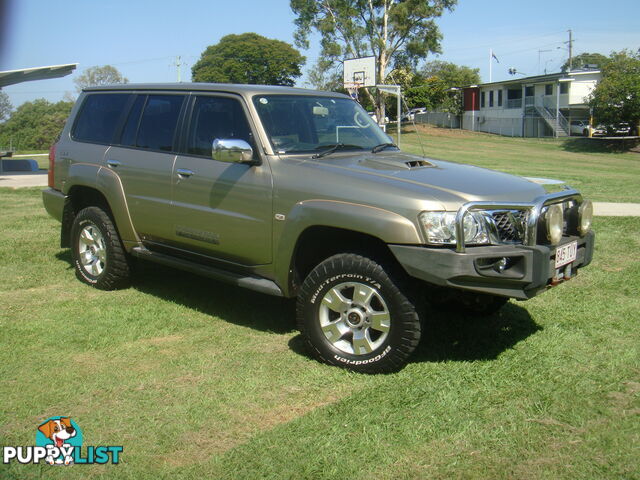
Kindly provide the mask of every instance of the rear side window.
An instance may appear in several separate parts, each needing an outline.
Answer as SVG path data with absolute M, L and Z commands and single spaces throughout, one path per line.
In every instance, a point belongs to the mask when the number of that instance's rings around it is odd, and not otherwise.
M 73 138 L 80 141 L 109 144 L 113 139 L 114 134 L 131 94 L 111 94 L 91 94 L 87 96 L 77 117 L 72 134 Z
M 133 105 L 130 111 L 123 129 L 120 144 L 127 146 L 135 146 L 136 138 L 140 121 L 140 116 L 146 100 L 146 95 L 139 95 L 135 100 Z
M 174 137 L 182 104 L 185 97 L 182 95 L 149 95 L 138 127 L 135 143 L 136 147 L 154 150 L 171 151 L 173 150 Z

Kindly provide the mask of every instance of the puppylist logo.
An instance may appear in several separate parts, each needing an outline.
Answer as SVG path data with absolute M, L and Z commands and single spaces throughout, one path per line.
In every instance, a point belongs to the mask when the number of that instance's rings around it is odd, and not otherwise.
M 52 417 L 37 427 L 35 446 L 4 446 L 3 451 L 3 463 L 8 464 L 14 461 L 23 464 L 37 464 L 44 460 L 49 465 L 95 464 L 118 464 L 123 450 L 123 446 L 87 446 L 83 448 L 83 434 L 77 423 L 69 417 L 62 416 L 58 417 Z

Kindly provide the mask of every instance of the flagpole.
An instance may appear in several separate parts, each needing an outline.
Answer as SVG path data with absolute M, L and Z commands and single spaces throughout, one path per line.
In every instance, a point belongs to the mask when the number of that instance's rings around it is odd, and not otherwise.
M 493 82 L 492 81 L 492 61 L 493 53 L 492 48 L 490 48 L 489 53 L 489 83 Z

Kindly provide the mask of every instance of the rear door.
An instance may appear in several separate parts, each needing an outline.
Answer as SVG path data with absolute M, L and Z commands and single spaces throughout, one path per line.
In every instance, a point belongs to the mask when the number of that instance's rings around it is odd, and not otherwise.
M 270 168 L 266 160 L 260 165 L 221 162 L 211 159 L 211 146 L 214 139 L 239 139 L 247 141 L 253 147 L 254 155 L 258 155 L 255 130 L 251 125 L 243 101 L 235 95 L 216 94 L 212 95 L 193 95 L 181 149 L 183 153 L 177 156 L 172 177 L 173 196 L 172 219 L 174 244 L 187 250 L 243 265 L 255 265 L 271 263 L 272 209 L 272 180 Z
M 141 238 L 146 244 L 165 243 L 171 236 L 172 227 L 169 220 L 172 189 L 172 173 L 176 157 L 177 131 L 186 97 L 184 93 L 138 94 L 123 127 L 119 142 L 108 150 L 105 157 L 107 167 L 117 173 L 120 177 L 134 227 Z

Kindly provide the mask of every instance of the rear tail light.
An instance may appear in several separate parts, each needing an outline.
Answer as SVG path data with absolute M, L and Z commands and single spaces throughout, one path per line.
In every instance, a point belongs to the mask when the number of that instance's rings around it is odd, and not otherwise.
M 49 187 L 54 188 L 54 174 L 55 160 L 56 144 L 53 144 L 50 148 L 49 154 L 49 158 L 48 181 L 48 185 Z

